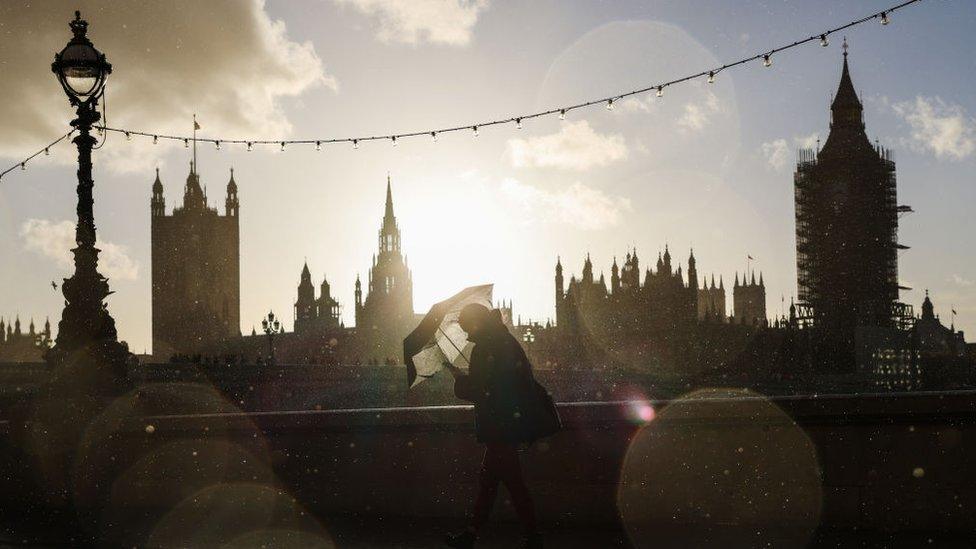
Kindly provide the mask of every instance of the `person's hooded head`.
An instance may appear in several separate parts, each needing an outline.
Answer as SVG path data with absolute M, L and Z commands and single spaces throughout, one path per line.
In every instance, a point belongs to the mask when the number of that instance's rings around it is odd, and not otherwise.
M 481 304 L 474 303 L 463 306 L 458 317 L 459 326 L 469 335 L 469 339 L 474 340 L 482 336 L 497 330 L 500 327 L 504 326 L 499 309 L 493 310 Z

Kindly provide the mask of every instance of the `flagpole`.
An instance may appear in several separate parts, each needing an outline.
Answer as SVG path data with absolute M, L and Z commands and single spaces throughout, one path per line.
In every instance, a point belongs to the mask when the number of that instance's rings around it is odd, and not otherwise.
M 198 125 L 196 120 L 196 116 L 194 112 L 193 117 L 193 169 L 194 173 L 197 173 L 197 144 L 196 133 Z

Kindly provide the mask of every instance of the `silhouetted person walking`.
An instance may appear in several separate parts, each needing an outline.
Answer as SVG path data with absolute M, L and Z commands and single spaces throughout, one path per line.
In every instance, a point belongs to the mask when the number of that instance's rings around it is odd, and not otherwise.
M 459 324 L 474 344 L 468 374 L 449 364 L 445 365 L 455 377 L 455 395 L 474 404 L 477 440 L 485 445 L 485 453 L 479 477 L 479 487 L 469 528 L 463 532 L 448 536 L 446 543 L 453 548 L 468 548 L 474 545 L 479 532 L 488 520 L 500 483 L 504 484 L 510 495 L 523 530 L 524 548 L 542 547 L 542 540 L 537 528 L 534 507 L 523 477 L 519 455 L 519 447 L 559 430 L 558 416 L 549 396 L 533 377 L 530 363 L 522 347 L 506 328 L 497 310 L 493 311 L 480 304 L 469 304 L 460 311 Z

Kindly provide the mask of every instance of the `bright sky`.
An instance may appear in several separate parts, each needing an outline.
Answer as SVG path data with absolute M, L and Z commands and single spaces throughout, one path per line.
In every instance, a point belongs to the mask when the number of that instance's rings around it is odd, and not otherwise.
M 579 272 L 589 251 L 599 272 L 634 245 L 648 267 L 666 243 L 683 266 L 693 245 L 700 273 L 722 274 L 727 286 L 750 254 L 766 280 L 770 316 L 795 292 L 792 168 L 796 149 L 826 136 L 829 99 L 840 77 L 840 35 L 826 49 L 814 44 L 778 55 L 769 69 L 755 63 L 719 74 L 714 85 L 698 83 L 669 88 L 661 101 L 648 96 L 619 103 L 612 113 L 599 107 L 552 119 L 453 135 L 404 141 L 395 148 L 386 143 L 313 149 L 200 149 L 200 170 L 212 204 L 221 206 L 230 167 L 234 166 L 241 197 L 242 328 L 246 333 L 271 308 L 289 320 L 302 263 L 307 258 L 316 286 L 326 274 L 352 325 L 353 281 L 368 270 L 382 214 L 386 173 L 391 173 L 397 215 L 413 274 L 418 311 L 463 286 L 494 281 L 498 298 L 511 299 L 523 320 L 553 317 L 553 267 L 558 254 L 570 274 Z M 646 2 L 391 0 L 227 1 L 207 2 L 78 2 L 95 42 L 115 66 L 108 89 L 108 123 L 149 131 L 187 133 L 195 111 L 206 136 L 250 138 L 319 138 L 411 131 L 505 117 L 641 87 L 770 48 L 884 8 L 891 2 L 712 2 L 689 0 Z M 901 220 L 900 241 L 912 247 L 900 256 L 902 299 L 919 307 L 926 287 L 946 324 L 954 304 L 957 325 L 976 337 L 976 256 L 973 251 L 976 150 L 973 42 L 976 12 L 968 2 L 927 1 L 893 15 L 891 25 L 868 24 L 848 32 L 853 80 L 865 104 L 868 134 L 896 151 L 900 202 L 917 210 Z M 149 195 L 156 165 L 160 168 L 169 209 L 180 200 L 189 165 L 186 149 L 113 135 L 95 155 L 96 217 L 103 252 L 101 269 L 116 292 L 108 301 L 121 335 L 137 353 L 148 348 L 150 337 Z M 75 199 L 74 153 L 61 146 L 0 183 L 0 315 L 58 319 L 63 299 L 49 284 L 68 275 Z M 72 114 L 49 68 L 53 54 L 66 43 L 72 7 L 11 0 L 0 5 L 0 96 L 0 158 L 5 165 L 63 132 Z

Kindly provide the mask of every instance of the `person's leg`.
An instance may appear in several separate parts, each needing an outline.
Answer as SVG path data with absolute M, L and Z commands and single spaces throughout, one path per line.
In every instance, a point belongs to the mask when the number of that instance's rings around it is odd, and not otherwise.
M 493 445 L 487 443 L 479 477 L 478 490 L 475 500 L 471 520 L 466 530 L 455 534 L 449 534 L 444 540 L 449 547 L 461 549 L 469 549 L 473 546 L 477 538 L 477 534 L 487 522 L 497 494 L 499 479 L 497 473 L 498 467 L 497 452 Z
M 525 535 L 530 536 L 535 535 L 537 530 L 536 518 L 533 503 L 523 477 L 518 451 L 514 445 L 508 444 L 498 449 L 498 476 L 508 491 Z
M 479 488 L 475 501 L 470 528 L 476 533 L 483 527 L 489 517 L 497 495 L 499 480 L 499 444 L 487 443 L 481 469 L 479 473 Z

